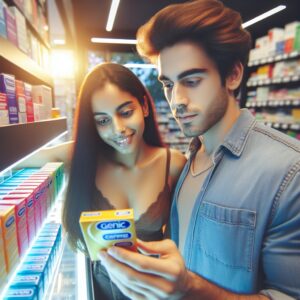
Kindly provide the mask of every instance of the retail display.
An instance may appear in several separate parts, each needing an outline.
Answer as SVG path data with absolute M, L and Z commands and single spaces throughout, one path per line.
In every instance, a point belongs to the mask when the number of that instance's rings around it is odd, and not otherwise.
M 157 120 L 159 125 L 159 129 L 163 139 L 164 143 L 173 148 L 177 149 L 183 153 L 187 150 L 190 139 L 184 136 L 183 132 L 180 129 L 170 110 L 169 104 L 164 100 L 155 103 L 157 115 Z
M 255 48 L 251 50 L 249 60 L 250 76 L 247 82 L 247 92 L 246 107 L 252 110 L 258 120 L 279 130 L 283 131 L 292 136 L 300 139 L 300 22 L 295 22 L 286 24 L 285 28 L 274 28 L 269 30 L 268 35 L 257 39 L 255 42 Z

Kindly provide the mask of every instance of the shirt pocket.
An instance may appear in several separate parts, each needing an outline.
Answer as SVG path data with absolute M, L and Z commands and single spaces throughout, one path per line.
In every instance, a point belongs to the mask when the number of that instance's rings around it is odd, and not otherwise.
M 254 235 L 256 219 L 256 211 L 226 207 L 203 201 L 200 207 L 200 218 L 199 227 L 196 228 L 195 238 L 205 256 L 225 265 L 232 268 L 242 268 L 248 271 L 252 271 L 252 265 L 254 241 Z

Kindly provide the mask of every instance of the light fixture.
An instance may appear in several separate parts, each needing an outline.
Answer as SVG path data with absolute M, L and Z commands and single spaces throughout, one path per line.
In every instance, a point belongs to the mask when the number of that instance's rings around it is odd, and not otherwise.
M 284 5 L 280 5 L 276 7 L 254 18 L 242 24 L 243 29 L 244 28 L 248 27 L 253 24 L 258 22 L 268 17 L 285 9 L 287 7 Z
M 98 43 L 115 44 L 137 44 L 137 40 L 135 39 L 126 39 L 108 38 L 101 38 L 93 37 L 92 39 L 91 37 L 91 42 L 94 43 Z
M 121 0 L 112 0 L 112 1 L 109 14 L 107 23 L 106 27 L 106 31 L 110 31 L 112 30 L 116 15 L 120 1 Z

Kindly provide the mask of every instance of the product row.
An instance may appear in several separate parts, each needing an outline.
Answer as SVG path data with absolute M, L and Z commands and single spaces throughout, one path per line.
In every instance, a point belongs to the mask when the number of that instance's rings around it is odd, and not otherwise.
M 269 30 L 267 35 L 260 37 L 255 40 L 255 48 L 250 51 L 249 58 L 249 65 L 251 65 L 255 62 L 264 59 L 274 58 L 279 55 L 292 53 L 294 51 L 300 51 L 300 22 L 295 21 L 290 23 L 286 24 L 284 28 L 273 28 Z
M 19 263 L 20 259 L 23 257 L 30 245 L 37 235 L 51 208 L 63 184 L 64 176 L 64 168 L 63 163 L 48 163 L 40 169 L 35 168 L 18 170 L 14 175 L 0 184 L 0 278 L 0 286 L 4 286 Z
M 189 138 L 186 137 L 180 129 L 170 110 L 169 104 L 165 101 L 161 101 L 156 103 L 155 103 L 157 115 L 157 120 L 159 125 L 159 129 L 163 139 L 164 143 L 173 148 L 177 149 L 183 153 L 186 152 L 189 142 Z
M 252 72 L 246 86 L 253 86 L 267 84 L 271 84 L 291 82 L 300 80 L 300 59 L 296 60 L 275 62 L 274 64 L 269 64 L 258 67 L 256 71 Z
M 61 225 L 56 223 L 46 223 L 43 227 L 29 252 L 27 254 L 19 268 L 17 274 L 11 282 L 7 290 L 3 296 L 3 300 L 12 300 L 18 298 L 24 299 L 43 300 L 51 283 L 57 260 L 58 260 L 61 248 L 62 240 L 62 234 Z
M 31 85 L 20 80 L 16 80 L 14 75 L 4 74 L 0 74 L 0 125 L 4 125 L 18 123 L 24 123 L 50 119 L 52 116 L 52 92 L 51 88 L 44 85 Z
M 267 86 L 265 87 L 258 87 L 254 90 L 248 91 L 247 96 L 247 101 L 246 106 L 249 107 L 270 106 L 274 107 L 279 106 L 300 106 L 300 87 L 292 88 L 276 88 Z
M 36 0 L 15 1 L 16 6 L 7 6 L 4 0 L 0 0 L 0 36 L 8 40 L 39 64 L 43 69 L 48 70 L 50 61 L 49 54 L 49 48 L 44 45 L 48 45 L 48 28 L 45 16 L 40 5 L 38 5 Z M 27 24 L 31 24 L 41 39 L 37 38 L 30 28 L 28 28 Z M 41 40 L 44 41 L 42 44 Z

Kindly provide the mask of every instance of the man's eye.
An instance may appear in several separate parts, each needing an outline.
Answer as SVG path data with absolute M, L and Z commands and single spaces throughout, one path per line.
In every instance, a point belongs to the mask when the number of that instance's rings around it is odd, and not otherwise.
M 169 89 L 173 87 L 173 83 L 169 82 L 163 82 L 162 84 L 164 89 Z
M 202 80 L 198 78 L 196 79 L 186 79 L 182 81 L 182 84 L 185 86 L 190 87 L 194 87 L 198 86 L 201 81 Z
M 133 114 L 133 110 L 128 110 L 120 112 L 120 115 L 124 117 L 129 117 Z
M 110 120 L 107 118 L 103 119 L 96 119 L 95 121 L 97 125 L 102 126 L 108 125 Z

